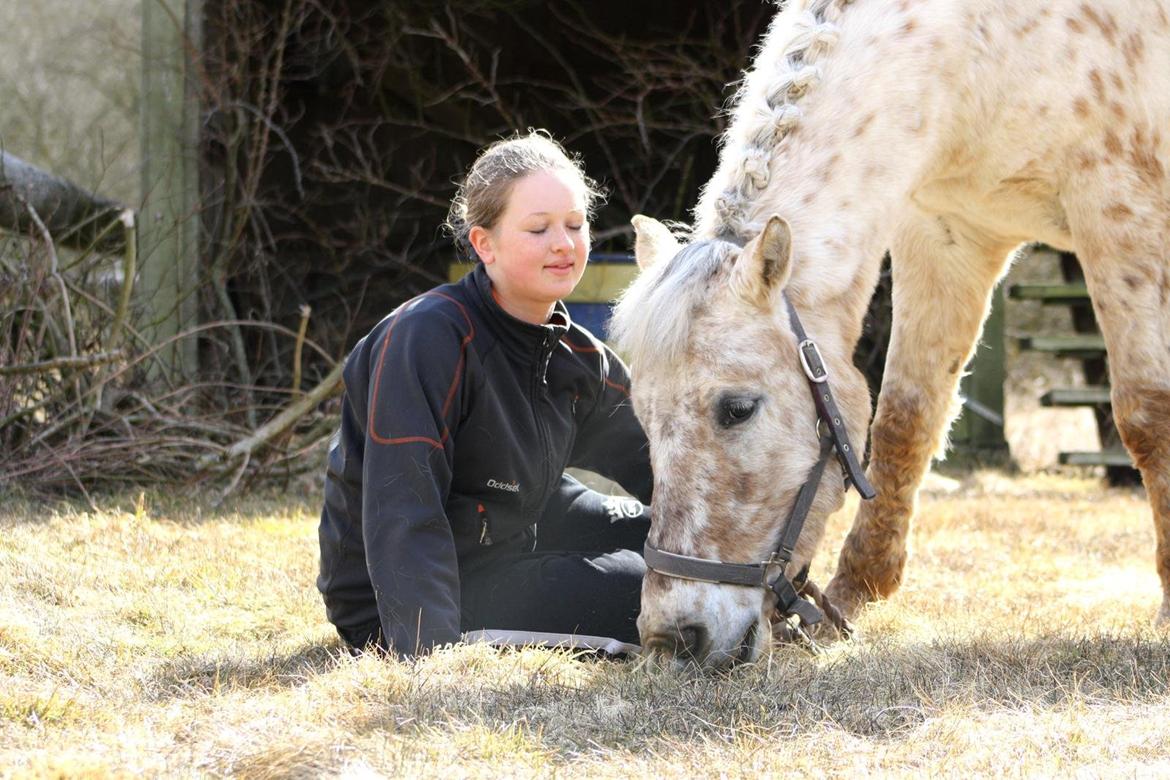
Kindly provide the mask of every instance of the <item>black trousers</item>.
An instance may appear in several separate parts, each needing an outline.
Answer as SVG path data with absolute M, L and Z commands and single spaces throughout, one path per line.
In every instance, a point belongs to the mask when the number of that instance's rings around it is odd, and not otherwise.
M 640 604 L 641 585 L 646 569 L 641 553 L 650 525 L 650 509 L 635 500 L 608 496 L 589 489 L 566 474 L 558 492 L 550 502 L 537 526 L 537 543 L 534 552 L 505 554 L 461 572 L 462 631 L 493 629 L 601 636 L 637 644 L 636 620 Z

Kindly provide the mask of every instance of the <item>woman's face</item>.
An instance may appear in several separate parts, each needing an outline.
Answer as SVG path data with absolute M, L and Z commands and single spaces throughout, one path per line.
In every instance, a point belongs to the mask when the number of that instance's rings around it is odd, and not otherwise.
M 570 295 L 584 273 L 589 247 L 589 232 L 584 195 L 579 181 L 571 174 L 550 169 L 529 174 L 514 182 L 506 207 L 493 228 L 473 227 L 468 238 L 486 267 L 502 308 L 517 318 L 536 323 L 546 322 L 556 301 Z

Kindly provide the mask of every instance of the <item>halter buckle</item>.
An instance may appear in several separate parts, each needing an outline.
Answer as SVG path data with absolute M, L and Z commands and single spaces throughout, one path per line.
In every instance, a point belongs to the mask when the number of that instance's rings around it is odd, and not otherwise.
M 815 342 L 810 339 L 804 339 L 798 346 L 798 352 L 803 370 L 809 380 L 814 383 L 819 384 L 827 382 L 829 377 L 823 359 Z

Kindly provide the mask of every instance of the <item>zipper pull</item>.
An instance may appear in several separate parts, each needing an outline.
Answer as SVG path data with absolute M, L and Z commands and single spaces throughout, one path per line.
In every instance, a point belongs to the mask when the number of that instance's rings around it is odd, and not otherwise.
M 477 510 L 480 518 L 481 526 L 481 531 L 479 539 L 479 543 L 484 546 L 491 546 L 493 542 L 490 530 L 490 523 L 485 508 L 482 504 L 477 504 Z

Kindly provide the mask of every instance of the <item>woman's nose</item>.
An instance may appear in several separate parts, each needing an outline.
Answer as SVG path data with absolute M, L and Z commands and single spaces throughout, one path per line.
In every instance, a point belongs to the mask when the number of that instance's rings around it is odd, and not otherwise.
M 554 249 L 561 251 L 571 251 L 575 246 L 573 237 L 570 231 L 566 229 L 557 230 L 557 234 L 555 238 Z

